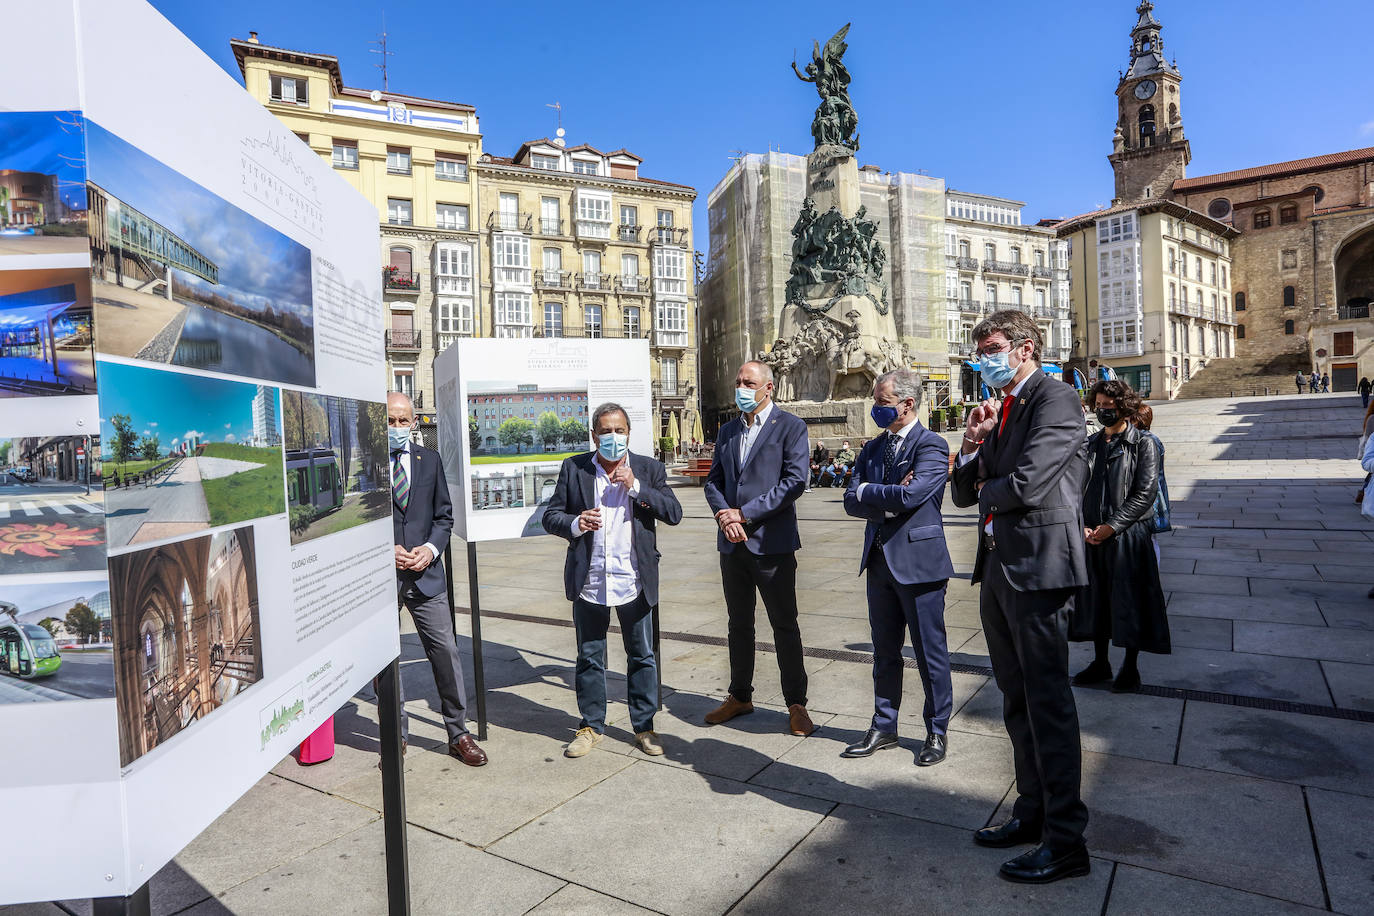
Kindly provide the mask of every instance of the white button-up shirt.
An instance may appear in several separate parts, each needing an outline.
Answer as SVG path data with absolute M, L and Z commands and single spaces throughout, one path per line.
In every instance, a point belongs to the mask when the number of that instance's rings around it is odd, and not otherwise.
M 741 437 L 740 467 L 742 468 L 747 461 L 749 453 L 774 407 L 774 402 L 770 399 L 766 406 L 753 417 L 751 424 L 746 413 L 741 418 L 746 424 L 744 433 Z
M 632 510 L 640 489 L 638 478 L 632 488 L 612 483 L 602 463 L 594 457 L 593 462 L 596 471 L 595 490 L 596 505 L 601 511 L 601 526 L 592 533 L 593 543 L 591 562 L 580 597 L 587 602 L 612 607 L 630 604 L 641 592 L 638 565 L 633 543 Z M 574 534 L 579 537 L 584 533 L 579 519 L 575 519 L 572 528 Z

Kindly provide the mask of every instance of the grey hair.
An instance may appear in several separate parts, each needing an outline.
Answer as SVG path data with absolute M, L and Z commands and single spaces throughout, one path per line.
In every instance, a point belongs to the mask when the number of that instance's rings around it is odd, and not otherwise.
M 774 383 L 774 376 L 771 367 L 765 363 L 758 360 L 748 360 L 740 367 L 752 365 L 758 367 L 763 383 Z
M 901 368 L 881 374 L 875 382 L 875 388 L 886 382 L 891 382 L 894 396 L 901 401 L 909 397 L 914 399 L 914 407 L 919 409 L 923 401 L 924 392 L 922 376 L 912 369 Z
M 620 404 L 613 402 L 606 402 L 597 407 L 592 416 L 591 430 L 595 431 L 601 418 L 608 414 L 619 412 L 626 418 L 626 429 L 630 429 L 630 419 L 626 410 Z

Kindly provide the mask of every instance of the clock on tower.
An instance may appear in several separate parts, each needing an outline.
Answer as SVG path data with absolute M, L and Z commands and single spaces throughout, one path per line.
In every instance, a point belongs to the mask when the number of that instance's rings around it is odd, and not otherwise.
M 1153 15 L 1153 2 L 1143 0 L 1137 8 L 1138 19 L 1131 31 L 1130 68 L 1122 75 L 1117 88 L 1118 120 L 1110 160 L 1116 177 L 1116 201 L 1127 202 L 1152 197 L 1170 197 L 1174 180 L 1182 178 L 1191 156 L 1188 141 L 1184 138 L 1179 106 L 1180 74 L 1176 66 L 1165 58 L 1161 36 L 1162 26 Z

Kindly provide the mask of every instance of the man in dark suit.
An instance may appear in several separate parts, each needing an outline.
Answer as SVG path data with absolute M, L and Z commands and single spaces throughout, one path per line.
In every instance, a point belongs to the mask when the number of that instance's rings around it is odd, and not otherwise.
M 707 724 L 719 724 L 753 710 L 756 592 L 762 596 L 774 636 L 783 694 L 789 713 L 789 732 L 803 737 L 815 730 L 806 709 L 807 676 L 804 666 L 795 590 L 796 551 L 800 546 L 794 503 L 805 490 L 809 469 L 806 425 L 800 418 L 775 406 L 772 401 L 774 387 L 771 369 L 762 363 L 750 360 L 739 369 L 736 380 L 736 404 L 742 416 L 726 423 L 717 436 L 712 465 L 705 483 L 705 495 L 719 525 L 718 546 L 727 613 L 731 679 L 728 696 L 719 707 L 706 715 Z
M 469 766 L 485 766 L 488 758 L 466 727 L 465 687 L 446 588 L 446 579 L 439 555 L 448 543 L 453 521 L 453 509 L 438 452 L 410 442 L 414 416 L 413 405 L 406 394 L 394 392 L 388 395 L 387 406 L 393 497 L 394 556 L 399 600 L 409 609 L 435 679 L 448 738 L 448 753 Z M 405 733 L 406 715 L 402 705 L 402 728 Z
M 658 706 L 657 663 L 654 652 L 652 610 L 658 604 L 659 554 L 656 548 L 656 523 L 679 524 L 682 508 L 667 484 L 664 464 L 653 458 L 628 452 L 630 423 L 626 411 L 616 403 L 598 406 L 591 420 L 597 450 L 564 459 L 555 491 L 543 516 L 544 529 L 570 541 L 565 562 L 565 592 L 572 605 L 578 650 L 574 682 L 582 721 L 564 756 L 581 758 L 600 742 L 604 731 L 607 705 L 605 675 L 607 634 L 613 610 L 618 618 L 627 657 L 628 702 L 636 746 L 647 755 L 663 755 L 652 725 Z
M 948 476 L 949 448 L 944 438 L 924 428 L 916 416 L 924 394 L 920 376 L 907 368 L 880 375 L 874 386 L 873 421 L 887 431 L 861 449 L 844 501 L 847 513 L 867 520 L 860 571 L 867 569 L 867 594 L 874 655 L 873 667 L 875 710 L 871 725 L 863 740 L 846 748 L 843 757 L 866 757 L 882 749 L 897 746 L 897 720 L 902 694 L 904 633 L 909 630 L 925 694 L 923 717 L 927 734 L 916 764 L 929 767 L 945 760 L 948 723 L 953 710 L 953 692 L 944 620 L 946 584 L 954 572 L 944 536 L 941 504 Z
M 1081 755 L 1078 719 L 1068 676 L 1067 628 L 1076 590 L 1087 583 L 1081 499 L 1087 464 L 1082 406 L 1072 387 L 1054 382 L 1038 369 L 1042 341 L 1034 321 L 1021 311 L 996 311 L 973 329 L 983 381 L 1002 398 L 989 400 L 970 411 L 960 455 L 952 479 L 952 498 L 959 507 L 978 505 L 980 533 L 972 580 L 982 583 L 980 613 L 995 678 L 1004 698 L 1004 721 L 1012 742 L 1018 795 L 1008 822 L 975 832 L 975 842 L 994 848 L 1036 842 L 1035 848 L 1003 864 L 1000 874 L 1011 881 L 1042 883 L 1089 873 L 1090 863 L 1083 835 L 1089 815 L 1080 795 Z

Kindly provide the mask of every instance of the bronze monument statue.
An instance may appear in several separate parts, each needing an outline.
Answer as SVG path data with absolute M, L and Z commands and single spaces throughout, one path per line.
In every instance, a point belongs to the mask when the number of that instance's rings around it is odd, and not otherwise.
M 847 49 L 844 39 L 850 27 L 848 22 L 827 42 L 823 54 L 818 42 L 813 42 L 813 60 L 805 65 L 805 75 L 797 67 L 795 58 L 791 67 L 800 80 L 814 84 L 821 99 L 811 129 L 817 149 L 832 145 L 842 145 L 855 152 L 860 148 L 857 130 L 858 121 L 850 98 L 848 88 L 851 77 L 841 58 Z

